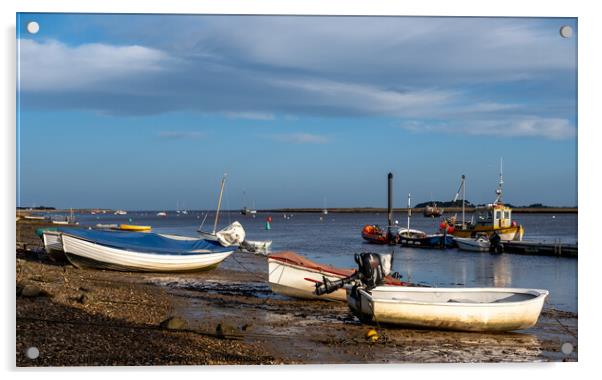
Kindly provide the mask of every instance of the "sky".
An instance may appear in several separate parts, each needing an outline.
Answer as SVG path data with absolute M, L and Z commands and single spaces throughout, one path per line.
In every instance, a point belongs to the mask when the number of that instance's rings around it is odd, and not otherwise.
M 557 206 L 577 206 L 577 23 L 575 18 L 484 18 L 150 15 L 17 14 L 18 64 L 17 103 L 17 206 L 96 207 L 139 210 L 215 208 L 222 174 L 227 173 L 223 207 L 234 209 L 254 203 L 257 208 L 304 207 L 386 207 L 386 174 L 395 173 L 395 207 L 405 207 L 410 192 L 414 204 L 432 199 L 451 200 L 458 189 L 461 174 L 466 175 L 466 198 L 474 203 L 491 203 L 495 198 L 500 162 L 503 157 L 504 201 L 517 205 L 540 203 Z M 573 27 L 572 38 L 563 38 L 558 31 L 563 24 Z M 39 33 L 30 34 L 25 27 L 29 21 L 39 22 Z

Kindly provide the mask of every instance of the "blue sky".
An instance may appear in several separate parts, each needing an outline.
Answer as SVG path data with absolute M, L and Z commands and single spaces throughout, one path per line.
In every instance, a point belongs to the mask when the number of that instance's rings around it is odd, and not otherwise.
M 18 19 L 19 56 L 18 204 L 136 209 L 174 209 L 177 201 L 189 208 L 213 208 L 222 174 L 227 171 L 226 208 L 242 208 L 243 194 L 259 208 L 292 207 L 321 207 L 325 197 L 329 207 L 385 205 L 386 172 L 395 173 L 396 206 L 403 206 L 410 191 L 415 202 L 453 198 L 461 173 L 467 176 L 467 199 L 478 203 L 493 202 L 500 156 L 504 158 L 505 200 L 514 204 L 542 203 L 563 206 L 577 205 L 576 19 L 486 18 L 211 16 L 43 14 L 19 14 Z M 32 19 L 40 24 L 39 34 L 27 34 L 25 24 Z M 558 35 L 561 25 L 573 26 L 573 37 L 566 39 Z

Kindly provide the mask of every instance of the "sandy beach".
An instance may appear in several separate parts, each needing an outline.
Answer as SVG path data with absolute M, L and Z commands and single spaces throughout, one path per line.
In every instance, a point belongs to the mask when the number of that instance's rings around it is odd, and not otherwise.
M 33 238 L 25 249 L 17 249 L 16 270 L 17 287 L 16 310 L 17 366 L 161 365 L 257 364 L 382 363 L 415 362 L 497 362 L 577 361 L 577 314 L 545 308 L 537 325 L 531 329 L 515 333 L 484 334 L 406 329 L 388 326 L 369 326 L 360 324 L 343 303 L 295 300 L 272 293 L 267 282 L 267 273 L 248 268 L 267 268 L 266 257 L 237 252 L 213 271 L 183 274 L 130 273 L 76 268 L 66 262 L 55 262 L 46 257 Z M 379 338 L 375 343 L 365 337 L 371 327 L 379 332 Z M 25 354 L 28 347 L 36 347 L 40 353 L 38 358 L 32 359 Z M 562 343 L 573 344 L 574 351 L 568 355 L 561 351 Z

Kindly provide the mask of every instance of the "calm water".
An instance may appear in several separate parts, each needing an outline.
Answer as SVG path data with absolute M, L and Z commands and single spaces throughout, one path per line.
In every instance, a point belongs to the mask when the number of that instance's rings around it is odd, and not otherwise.
M 549 304 L 560 310 L 577 312 L 577 260 L 565 258 L 526 256 L 508 254 L 496 255 L 468 252 L 451 249 L 443 251 L 395 247 L 394 268 L 407 280 L 442 287 L 514 287 L 541 288 L 550 290 Z M 265 220 L 268 214 L 258 214 L 255 218 L 234 212 L 221 214 L 221 228 L 237 219 L 243 224 L 249 240 L 273 240 L 272 251 L 291 250 L 317 261 L 343 267 L 355 267 L 354 254 L 362 251 L 391 252 L 392 247 L 373 245 L 364 243 L 360 233 L 363 226 L 369 223 L 386 224 L 386 214 L 331 214 L 324 216 L 316 214 L 295 214 L 289 218 L 284 218 L 282 214 L 272 214 L 271 230 L 265 230 Z M 157 217 L 155 212 L 131 212 L 124 216 L 106 215 L 79 215 L 78 219 L 82 225 L 88 226 L 100 223 L 128 223 L 131 217 L 131 223 L 152 226 L 154 232 L 172 233 L 194 236 L 204 216 L 202 212 L 191 212 L 187 215 L 178 215 L 173 211 L 166 217 Z M 561 214 L 554 216 L 547 214 L 515 214 L 515 219 L 525 227 L 525 240 L 577 242 L 577 214 Z M 434 233 L 439 220 L 416 215 L 411 220 L 411 227 Z M 214 215 L 209 213 L 203 229 L 208 231 L 212 229 Z M 396 218 L 402 226 L 406 225 L 406 214 L 399 214 Z

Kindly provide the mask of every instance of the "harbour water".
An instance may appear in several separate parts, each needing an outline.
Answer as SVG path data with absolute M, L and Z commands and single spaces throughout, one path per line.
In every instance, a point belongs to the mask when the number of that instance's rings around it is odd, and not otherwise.
M 221 213 L 220 228 L 238 219 L 244 225 L 248 240 L 273 240 L 272 251 L 292 250 L 316 261 L 342 267 L 355 267 L 354 254 L 363 251 L 394 252 L 393 270 L 399 272 L 405 280 L 438 287 L 518 287 L 547 289 L 551 293 L 547 302 L 552 308 L 577 313 L 577 259 L 507 254 L 497 255 L 460 251 L 456 249 L 434 250 L 373 245 L 364 242 L 359 232 L 365 224 L 374 223 L 386 224 L 386 215 L 382 213 L 331 213 L 327 215 L 311 213 L 290 214 L 258 213 L 254 218 L 233 211 Z M 99 215 L 84 214 L 76 216 L 82 226 L 93 226 L 97 224 L 128 223 L 152 226 L 154 232 L 171 233 L 195 237 L 206 212 L 191 211 L 186 215 L 168 211 L 166 217 L 158 217 L 154 211 L 142 212 L 130 212 L 126 215 L 103 214 Z M 525 227 L 525 240 L 572 243 L 577 242 L 577 214 L 515 214 L 514 218 Z M 414 215 L 411 220 L 411 227 L 433 233 L 439 224 L 438 219 Z M 210 212 L 205 221 L 203 230 L 208 231 L 212 230 L 214 214 Z M 401 226 L 406 226 L 406 214 L 395 216 Z M 272 216 L 271 229 L 266 231 L 265 224 L 267 216 Z M 266 271 L 259 267 L 250 269 L 256 271 Z

